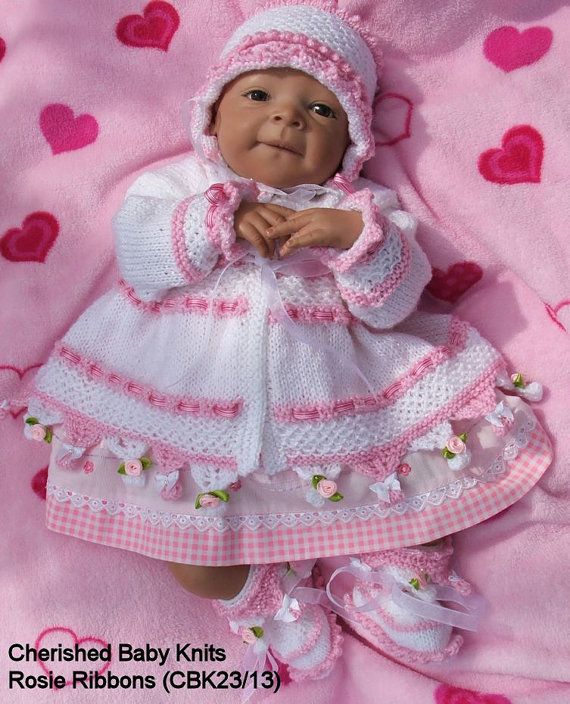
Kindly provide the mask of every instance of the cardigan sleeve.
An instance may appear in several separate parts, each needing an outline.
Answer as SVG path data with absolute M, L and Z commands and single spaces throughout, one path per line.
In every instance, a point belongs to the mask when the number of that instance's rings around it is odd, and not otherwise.
M 123 204 L 113 219 L 117 260 L 121 276 L 143 300 L 160 299 L 167 290 L 198 282 L 208 276 L 222 255 L 230 259 L 242 250 L 235 242 L 236 236 L 233 226 L 233 216 L 244 196 L 255 197 L 253 184 L 245 181 L 231 181 L 210 185 L 203 169 L 195 156 L 191 156 L 185 160 L 142 174 L 127 191 Z
M 375 328 L 390 328 L 403 320 L 415 310 L 421 294 L 431 277 L 431 267 L 426 256 L 415 240 L 417 221 L 412 215 L 399 209 L 399 203 L 394 192 L 365 179 L 360 179 L 366 186 L 344 198 L 338 205 L 339 209 L 358 210 L 363 218 L 363 229 L 354 244 L 348 249 L 318 248 L 323 260 L 334 275 L 339 292 L 353 315 Z

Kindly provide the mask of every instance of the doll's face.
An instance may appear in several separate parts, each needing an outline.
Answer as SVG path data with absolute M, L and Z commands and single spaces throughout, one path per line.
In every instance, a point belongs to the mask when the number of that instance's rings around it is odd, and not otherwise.
M 300 71 L 284 68 L 247 72 L 226 85 L 214 109 L 214 118 L 210 128 L 210 133 L 216 135 L 222 156 L 230 168 L 239 175 L 281 189 L 305 183 L 323 184 L 337 172 L 349 142 L 348 121 L 346 114 L 335 95 L 315 79 Z

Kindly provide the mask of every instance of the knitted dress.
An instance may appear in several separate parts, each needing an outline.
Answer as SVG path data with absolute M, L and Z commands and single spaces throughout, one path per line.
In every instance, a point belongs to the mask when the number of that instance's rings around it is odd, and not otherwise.
M 524 397 L 539 397 L 538 386 L 509 375 L 499 353 L 470 326 L 456 317 L 416 312 L 418 300 L 430 277 L 430 265 L 415 239 L 415 218 L 400 210 L 394 192 L 359 177 L 348 194 L 333 180 L 281 190 L 240 177 L 226 167 L 194 155 L 137 178 L 114 220 L 119 278 L 111 290 L 94 302 L 65 334 L 35 378 L 25 417 L 26 436 L 52 445 L 47 488 L 47 525 L 52 530 L 166 560 L 204 565 L 265 563 L 368 552 L 427 542 L 483 521 L 514 503 L 534 485 L 551 461 L 551 446 Z M 311 248 L 283 260 L 265 260 L 235 238 L 233 218 L 242 198 L 300 209 L 319 207 L 359 210 L 365 227 L 351 249 Z

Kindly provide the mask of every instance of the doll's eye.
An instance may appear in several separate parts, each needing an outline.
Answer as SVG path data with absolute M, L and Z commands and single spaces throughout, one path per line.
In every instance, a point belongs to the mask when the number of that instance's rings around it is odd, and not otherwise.
M 268 95 L 265 91 L 258 89 L 253 89 L 246 92 L 244 96 L 248 97 L 252 100 L 257 101 L 263 101 L 267 99 Z
M 318 114 L 324 117 L 331 118 L 335 118 L 336 116 L 334 112 L 330 107 L 325 104 L 320 103 L 316 103 L 311 106 L 315 109 L 318 109 L 317 114 Z

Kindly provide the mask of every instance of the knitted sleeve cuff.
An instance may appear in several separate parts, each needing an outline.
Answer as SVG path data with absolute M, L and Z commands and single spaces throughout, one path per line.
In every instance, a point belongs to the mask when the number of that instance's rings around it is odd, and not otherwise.
M 334 272 L 343 273 L 349 272 L 355 265 L 369 262 L 379 248 L 383 246 L 385 239 L 385 219 L 380 210 L 374 201 L 374 195 L 370 189 L 366 188 L 349 195 L 340 202 L 339 208 L 345 210 L 355 210 L 360 212 L 363 220 L 363 228 L 357 239 L 349 249 L 339 250 L 328 247 L 315 248 L 322 258 L 323 262 Z
M 234 215 L 244 197 L 255 199 L 257 195 L 257 188 L 254 182 L 229 181 L 224 183 L 216 183 L 210 186 L 204 195 L 210 204 L 206 217 L 206 227 L 208 240 L 228 260 L 233 259 L 244 251 L 242 247 L 236 244 L 236 233 L 234 229 Z

